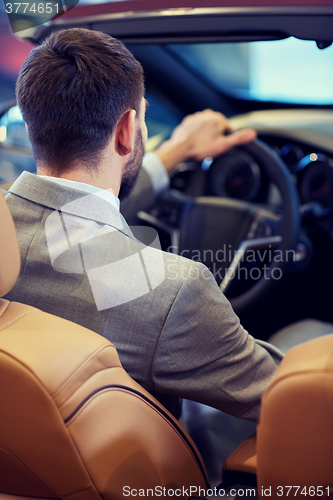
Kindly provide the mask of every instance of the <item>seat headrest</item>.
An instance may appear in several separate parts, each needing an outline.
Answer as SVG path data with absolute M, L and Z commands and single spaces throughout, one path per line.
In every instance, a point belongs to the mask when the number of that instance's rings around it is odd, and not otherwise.
M 20 268 L 20 257 L 15 228 L 11 215 L 3 195 L 0 192 L 0 233 L 1 237 L 0 250 L 0 297 L 8 293 L 14 285 L 18 276 Z

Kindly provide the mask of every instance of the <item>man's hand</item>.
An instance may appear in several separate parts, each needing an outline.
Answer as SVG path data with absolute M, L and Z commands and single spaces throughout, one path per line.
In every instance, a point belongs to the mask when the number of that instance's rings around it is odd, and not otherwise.
M 256 132 L 252 129 L 245 129 L 233 132 L 230 123 L 224 115 L 209 109 L 187 116 L 183 120 L 174 130 L 169 140 L 165 141 L 155 152 L 164 164 L 167 171 L 171 173 L 180 162 L 190 159 L 201 161 L 206 157 L 216 157 L 235 146 L 251 142 L 256 138 Z

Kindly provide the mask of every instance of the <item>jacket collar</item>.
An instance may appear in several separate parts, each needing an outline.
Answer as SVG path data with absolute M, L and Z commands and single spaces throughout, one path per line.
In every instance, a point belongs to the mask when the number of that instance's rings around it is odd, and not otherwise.
M 133 237 L 132 233 L 126 221 L 117 209 L 110 203 L 98 195 L 99 190 L 91 194 L 81 190 L 61 185 L 47 179 L 47 177 L 40 176 L 24 171 L 13 184 L 8 192 L 26 199 L 47 208 L 95 221 L 101 224 L 110 226 L 119 230 L 128 236 Z

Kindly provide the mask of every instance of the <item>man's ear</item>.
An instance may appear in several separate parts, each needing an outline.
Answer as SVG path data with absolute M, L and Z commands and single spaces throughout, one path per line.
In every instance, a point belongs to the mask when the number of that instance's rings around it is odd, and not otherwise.
M 136 128 L 135 127 L 135 121 L 136 111 L 133 109 L 124 114 L 119 121 L 116 128 L 115 139 L 115 146 L 116 150 L 120 156 L 124 156 L 131 153 L 133 151 L 134 145 Z

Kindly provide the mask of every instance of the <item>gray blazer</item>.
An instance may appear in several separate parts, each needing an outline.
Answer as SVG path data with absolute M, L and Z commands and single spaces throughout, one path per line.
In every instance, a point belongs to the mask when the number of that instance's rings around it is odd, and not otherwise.
M 162 401 L 171 411 L 174 398 L 186 398 L 205 403 L 239 417 L 256 420 L 259 412 L 260 397 L 270 381 L 281 358 L 281 353 L 269 344 L 256 340 L 245 331 L 207 268 L 201 264 L 145 246 L 135 239 L 125 221 L 116 209 L 99 197 L 85 192 L 56 184 L 42 177 L 24 171 L 11 188 L 6 198 L 17 228 L 22 261 L 20 276 L 15 286 L 6 298 L 31 305 L 80 324 L 106 337 L 116 346 L 123 366 L 134 379 L 150 392 L 167 395 Z

